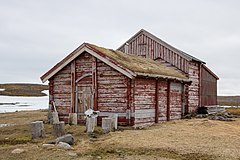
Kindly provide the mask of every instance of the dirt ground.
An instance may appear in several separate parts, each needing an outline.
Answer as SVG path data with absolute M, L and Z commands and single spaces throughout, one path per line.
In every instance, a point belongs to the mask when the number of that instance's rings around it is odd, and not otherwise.
M 236 160 L 240 159 L 240 119 L 236 119 L 228 122 L 222 121 L 217 121 L 205 119 L 198 119 L 180 120 L 160 123 L 150 127 L 139 130 L 135 130 L 130 128 L 122 128 L 117 131 L 106 134 L 102 133 L 101 128 L 97 128 L 94 136 L 88 136 L 84 131 L 84 126 L 65 126 L 66 132 L 74 135 L 75 143 L 73 146 L 74 150 L 67 150 L 59 149 L 55 147 L 51 148 L 43 148 L 42 144 L 54 139 L 52 135 L 52 126 L 48 124 L 44 125 L 46 132 L 46 137 L 41 139 L 33 140 L 32 141 L 29 123 L 36 120 L 46 120 L 47 111 L 30 111 L 25 112 L 6 113 L 0 114 L 0 124 L 15 124 L 14 126 L 0 127 L 0 159 L 32 159 L 36 160 L 55 159 L 65 160 L 76 159 L 90 160 L 95 159 L 101 159 L 136 160 L 140 159 L 179 160 L 195 160 L 199 159 L 204 160 L 227 160 L 225 159 Z M 19 154 L 10 153 L 17 148 L 24 149 L 24 152 Z M 76 156 L 70 156 L 72 152 L 76 153 Z

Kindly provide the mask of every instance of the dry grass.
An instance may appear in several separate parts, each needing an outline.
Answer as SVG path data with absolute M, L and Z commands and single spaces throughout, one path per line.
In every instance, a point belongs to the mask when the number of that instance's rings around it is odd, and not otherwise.
M 147 58 L 139 57 L 141 56 L 131 55 L 127 54 L 120 51 L 116 51 L 111 49 L 102 48 L 92 44 L 87 44 L 89 45 L 95 49 L 99 51 L 103 54 L 104 54 L 108 57 L 109 57 L 116 62 L 130 70 L 136 73 L 156 74 L 158 75 L 175 77 L 178 78 L 187 79 L 186 76 L 169 67 L 167 67 L 153 60 Z
M 13 83 L 11 84 L 0 84 L 0 89 L 5 89 L 4 91 L 0 91 L 0 95 L 11 96 L 40 96 L 44 96 L 47 94 L 45 94 L 40 91 L 47 90 L 48 90 L 48 86 L 47 85 L 35 84 L 17 84 Z
M 226 108 L 226 111 L 234 115 L 240 116 L 240 108 Z
M 212 159 L 221 160 L 229 159 L 234 160 L 240 159 L 240 126 L 240 119 L 236 119 L 236 121 L 227 122 L 219 121 L 214 121 L 206 119 L 197 119 L 173 121 L 161 123 L 145 129 L 139 130 L 128 129 L 116 131 L 109 134 L 102 134 L 101 130 L 98 126 L 96 134 L 97 138 L 91 138 L 86 135 L 83 126 L 72 126 L 66 125 L 66 131 L 74 135 L 76 143 L 75 142 L 73 152 L 77 152 L 77 157 L 72 157 L 68 155 L 68 151 L 54 148 L 50 149 L 42 148 L 42 144 L 54 138 L 51 134 L 53 128 L 49 125 L 45 124 L 47 138 L 35 140 L 29 140 L 29 127 L 23 119 L 20 122 L 19 118 L 23 116 L 17 116 L 17 114 L 23 114 L 22 112 L 9 114 L 9 119 L 1 122 L 14 123 L 19 120 L 18 125 L 0 128 L 0 143 L 6 138 L 12 139 L 13 143 L 8 142 L 0 144 L 0 159 L 65 159 L 84 159 L 88 160 L 101 158 L 102 159 L 150 159 L 171 160 L 169 159 L 186 160 L 188 159 L 195 160 L 199 159 L 206 160 Z M 35 112 L 26 112 L 28 123 L 32 120 L 45 120 L 46 112 L 39 112 L 39 115 Z M 16 148 L 22 148 L 27 151 L 16 156 L 10 152 Z M 6 115 L 4 114 L 0 114 L 0 120 Z M 15 143 L 13 142 L 20 142 L 21 144 Z
M 218 99 L 218 104 L 222 106 L 240 106 L 240 96 L 218 96 L 217 101 Z

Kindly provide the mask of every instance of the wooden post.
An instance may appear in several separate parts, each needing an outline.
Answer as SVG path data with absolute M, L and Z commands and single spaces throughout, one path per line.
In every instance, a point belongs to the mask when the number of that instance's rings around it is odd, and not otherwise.
M 53 135 L 57 137 L 59 137 L 63 135 L 65 135 L 64 121 L 62 121 L 58 123 L 54 123 L 53 126 Z
M 52 104 L 54 108 L 54 111 L 52 112 L 53 124 L 55 123 L 59 123 L 59 119 L 58 114 L 55 103 L 53 100 Z
M 171 90 L 170 86 L 170 82 L 168 79 L 167 86 L 167 121 L 171 120 L 170 119 L 170 95 L 171 91 L 170 88 Z
M 156 83 L 155 98 L 155 123 L 158 123 L 159 121 L 159 85 L 158 81 L 159 81 L 157 78 Z
M 53 124 L 58 123 L 59 123 L 59 121 L 58 112 L 55 112 L 55 111 L 51 113 L 52 115 L 52 120 Z
M 96 124 L 96 117 L 87 117 L 86 122 L 86 132 L 89 133 L 93 133 L 94 132 L 94 128 Z
M 77 125 L 77 113 L 69 113 L 69 122 L 67 122 L 71 125 Z
M 70 112 L 72 113 L 76 112 L 75 109 L 75 76 L 76 78 L 75 74 L 76 76 L 76 70 L 75 72 L 76 68 L 76 64 L 75 61 L 72 61 L 71 66 L 71 107 Z
M 112 125 L 112 118 L 102 118 L 102 128 L 104 132 L 105 133 L 109 133 L 111 131 Z
M 43 121 L 34 121 L 36 122 L 32 122 L 31 124 L 32 138 L 34 139 L 40 137 L 45 137 L 45 133 Z

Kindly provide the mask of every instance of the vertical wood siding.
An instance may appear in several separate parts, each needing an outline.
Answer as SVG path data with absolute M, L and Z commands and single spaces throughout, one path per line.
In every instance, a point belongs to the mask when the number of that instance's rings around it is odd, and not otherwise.
M 189 86 L 188 91 L 189 96 L 188 97 L 189 112 L 195 112 L 197 109 L 199 105 L 199 81 L 200 83 L 199 78 L 199 65 L 198 63 L 190 62 L 189 67 L 189 78 L 192 82 L 193 83 Z
M 144 34 L 142 34 L 134 38 L 129 42 L 128 51 L 129 54 L 133 54 L 147 58 L 154 59 L 154 60 L 159 58 L 164 61 L 171 64 L 171 65 L 176 67 L 185 73 L 188 73 L 189 63 L 187 59 L 181 55 L 171 48 L 163 44 L 158 43 L 157 41 Z M 125 52 L 124 44 L 119 50 L 123 52 Z
M 211 74 L 203 67 L 201 69 L 201 106 L 206 106 L 217 105 L 217 79 Z

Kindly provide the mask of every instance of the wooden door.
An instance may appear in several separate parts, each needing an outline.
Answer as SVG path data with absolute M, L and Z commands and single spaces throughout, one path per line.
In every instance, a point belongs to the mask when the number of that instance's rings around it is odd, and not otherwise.
M 77 90 L 78 97 L 77 95 L 78 99 L 78 106 L 77 104 L 78 110 L 78 119 L 80 120 L 84 120 L 84 112 L 89 109 L 93 109 L 93 99 L 92 88 L 89 86 L 78 86 L 78 92 Z

